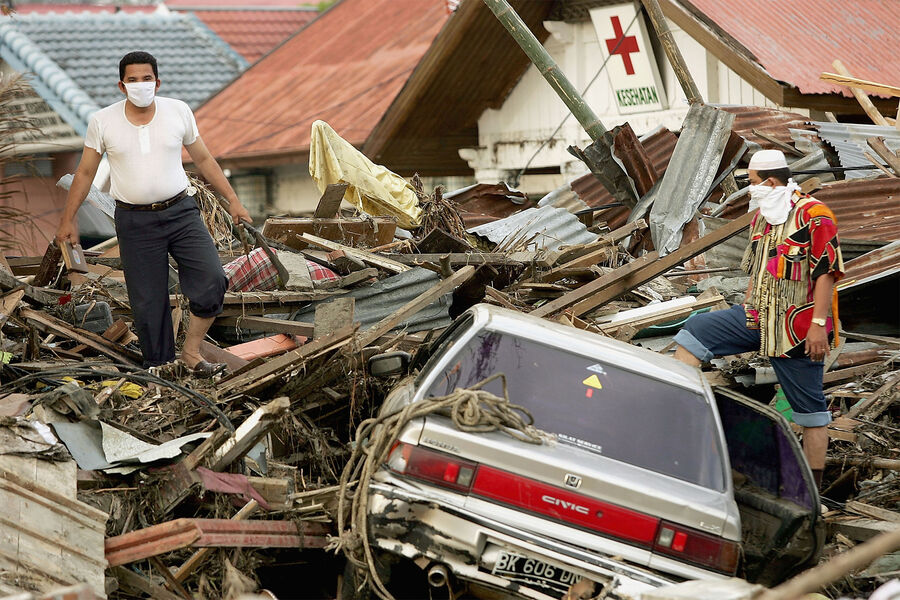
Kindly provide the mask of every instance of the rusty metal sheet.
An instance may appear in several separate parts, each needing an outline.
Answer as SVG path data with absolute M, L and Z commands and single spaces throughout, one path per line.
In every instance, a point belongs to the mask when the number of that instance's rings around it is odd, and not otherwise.
M 107 539 L 105 544 L 106 558 L 110 567 L 129 563 L 190 546 L 199 547 L 249 547 L 322 548 L 327 544 L 327 528 L 319 523 L 298 523 L 291 521 L 270 521 L 252 520 L 240 521 L 228 519 L 195 519 L 183 518 L 163 523 Z
M 444 199 L 454 202 L 466 228 L 470 228 L 504 218 L 523 208 L 528 202 L 528 196 L 521 191 L 509 188 L 504 181 L 496 184 L 479 183 L 443 194 Z
M 878 249 L 867 253 L 851 261 L 845 262 L 845 277 L 838 285 L 839 289 L 844 289 L 865 284 L 877 279 L 895 274 L 900 273 L 900 239 Z

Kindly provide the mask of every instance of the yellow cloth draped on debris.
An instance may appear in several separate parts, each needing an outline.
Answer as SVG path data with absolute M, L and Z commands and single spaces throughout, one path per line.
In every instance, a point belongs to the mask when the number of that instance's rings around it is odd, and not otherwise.
M 391 216 L 397 218 L 400 226 L 407 229 L 418 226 L 422 210 L 418 205 L 418 198 L 412 187 L 405 179 L 382 166 L 376 165 L 351 144 L 342 138 L 325 121 L 317 120 L 312 124 L 310 148 L 309 171 L 322 193 L 330 183 L 349 183 L 344 198 L 362 211 L 372 216 Z

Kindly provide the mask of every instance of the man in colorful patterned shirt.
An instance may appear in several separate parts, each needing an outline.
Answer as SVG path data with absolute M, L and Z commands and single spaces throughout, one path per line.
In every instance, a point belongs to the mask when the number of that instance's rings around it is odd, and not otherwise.
M 757 211 L 751 225 L 750 240 L 742 265 L 750 274 L 746 303 L 727 310 L 696 315 L 690 318 L 675 338 L 678 344 L 675 357 L 689 364 L 698 365 L 714 357 L 758 350 L 769 359 L 793 411 L 793 421 L 803 427 L 803 449 L 817 482 L 821 483 L 828 441 L 826 427 L 831 420 L 823 392 L 823 360 L 829 349 L 837 313 L 835 282 L 844 275 L 835 216 L 824 204 L 801 192 L 792 179 L 783 152 L 763 149 L 753 156 L 749 165 L 750 209 Z

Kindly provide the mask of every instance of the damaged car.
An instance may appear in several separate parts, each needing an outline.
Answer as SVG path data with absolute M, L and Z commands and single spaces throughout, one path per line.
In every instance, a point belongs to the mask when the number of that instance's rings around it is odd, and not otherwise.
M 381 409 L 385 415 L 412 403 L 472 386 L 499 372 L 505 376 L 510 401 L 530 411 L 536 427 L 549 435 L 542 444 L 526 443 L 499 431 L 469 434 L 456 428 L 449 416 L 434 414 L 410 422 L 395 441 L 390 455 L 372 483 L 368 500 L 369 537 L 383 567 L 388 588 L 403 584 L 406 597 L 428 597 L 425 592 L 408 591 L 412 581 L 453 598 L 462 593 L 477 597 L 558 598 L 583 577 L 604 586 L 609 598 L 636 598 L 641 591 L 688 579 L 742 577 L 771 585 L 815 563 L 825 539 L 818 494 L 796 438 L 783 417 L 773 409 L 728 390 L 714 391 L 697 370 L 668 357 L 596 334 L 481 303 L 466 311 L 430 345 L 422 367 L 392 390 Z M 408 368 L 407 361 L 383 354 L 369 360 L 372 373 L 396 374 Z M 502 381 L 489 382 L 485 389 L 502 398 Z

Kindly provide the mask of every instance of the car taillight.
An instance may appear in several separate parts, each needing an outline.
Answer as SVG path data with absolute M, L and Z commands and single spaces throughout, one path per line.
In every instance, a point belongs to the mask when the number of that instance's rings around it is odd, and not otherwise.
M 469 492 L 478 464 L 473 462 L 460 459 L 452 455 L 404 443 L 400 443 L 394 447 L 387 461 L 388 466 L 394 471 L 456 490 Z
M 738 543 L 666 522 L 661 522 L 653 551 L 668 555 L 731 575 L 736 572 L 740 553 L 740 548 Z

